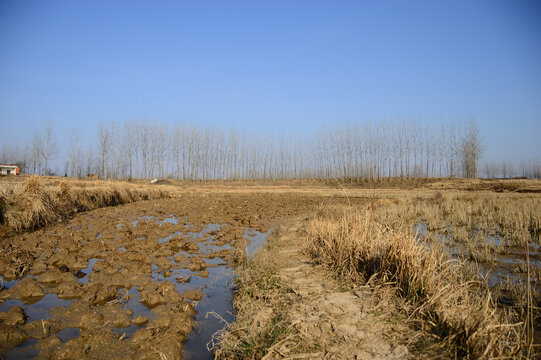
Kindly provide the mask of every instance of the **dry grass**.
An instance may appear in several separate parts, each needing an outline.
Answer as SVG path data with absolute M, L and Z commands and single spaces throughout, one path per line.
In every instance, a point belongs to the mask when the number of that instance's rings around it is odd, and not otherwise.
M 268 257 L 261 258 L 260 254 L 256 254 L 255 258 L 250 260 L 243 254 L 238 253 L 236 264 L 238 276 L 235 281 L 237 286 L 234 301 L 234 307 L 237 315 L 236 320 L 219 333 L 215 334 L 213 347 L 215 359 L 261 359 L 277 344 L 286 339 L 291 340 L 292 335 L 290 326 L 291 320 L 287 318 L 287 310 L 293 302 L 295 296 L 279 277 L 275 263 Z M 273 241 L 279 234 L 276 229 L 271 235 L 266 245 L 267 249 L 271 246 Z
M 435 190 L 439 191 L 456 190 L 475 192 L 479 191 L 505 193 L 541 193 L 541 180 L 517 180 L 513 179 L 501 180 L 468 179 L 458 178 L 442 178 L 382 177 L 380 178 L 309 178 L 287 179 L 238 179 L 216 180 L 175 180 L 171 179 L 161 180 L 159 184 L 180 187 L 198 187 L 224 189 L 286 188 L 302 191 L 308 189 L 346 189 L 350 191 L 361 190 L 406 190 L 410 192 L 414 190 Z M 130 183 L 141 184 L 148 184 L 149 180 L 141 179 L 132 179 Z
M 457 356 L 469 358 L 488 357 L 524 357 L 529 344 L 526 338 L 525 329 L 522 323 L 516 323 L 513 318 L 498 311 L 489 289 L 464 262 L 449 259 L 448 255 L 418 240 L 412 232 L 410 227 L 390 226 L 374 216 L 375 210 L 373 205 L 365 209 L 337 213 L 324 208 L 308 226 L 304 247 L 311 256 L 341 274 L 357 281 L 390 285 L 396 288 L 399 294 L 410 306 L 410 315 L 423 319 L 422 324 L 448 343 Z
M 436 191 L 432 192 L 416 193 L 402 192 L 393 198 L 380 200 L 378 205 L 375 209 L 374 216 L 377 220 L 395 228 L 408 224 L 412 226 L 416 224 L 422 224 L 430 234 L 437 234 L 441 236 L 450 235 L 453 241 L 472 247 L 487 245 L 495 251 L 499 251 L 506 247 L 512 247 L 516 249 L 523 249 L 523 231 L 527 230 L 527 243 L 534 247 L 541 245 L 541 196 L 534 194 L 503 193 L 486 192 Z
M 169 192 L 158 187 L 135 185 L 117 182 L 62 180 L 33 176 L 27 178 L 25 182 L 5 182 L 0 185 L 0 222 L 17 231 L 37 229 L 70 216 L 77 212 L 86 211 L 107 206 L 112 206 L 142 200 L 156 199 L 169 196 Z

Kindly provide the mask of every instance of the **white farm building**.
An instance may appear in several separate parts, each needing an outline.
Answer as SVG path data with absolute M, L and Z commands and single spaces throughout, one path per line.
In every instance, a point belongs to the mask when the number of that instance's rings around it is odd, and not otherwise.
M 15 165 L 11 165 L 9 164 L 7 165 L 0 165 L 0 175 L 18 175 L 20 174 L 20 170 L 19 166 Z

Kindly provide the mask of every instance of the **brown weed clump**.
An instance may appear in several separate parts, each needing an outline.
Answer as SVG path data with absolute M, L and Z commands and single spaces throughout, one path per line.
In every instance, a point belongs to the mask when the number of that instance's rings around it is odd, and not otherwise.
M 23 184 L 14 184 L 4 185 L 0 190 L 0 222 L 17 231 L 37 229 L 82 211 L 86 211 L 102 207 L 118 205 L 143 200 L 155 199 L 170 196 L 168 192 L 155 187 L 105 182 L 91 182 L 65 181 L 59 182 L 43 179 L 38 176 L 32 176 Z
M 4 222 L 9 226 L 16 230 L 31 229 L 40 227 L 53 222 L 57 219 L 57 215 L 54 210 L 58 205 L 55 197 L 52 197 L 50 192 L 45 191 L 44 187 L 39 178 L 34 176 L 29 178 L 24 185 L 17 185 L 13 188 L 3 192 L 5 204 L 3 211 Z
M 388 226 L 376 220 L 373 215 L 373 210 L 368 209 L 345 212 L 335 216 L 324 210 L 308 224 L 304 247 L 306 252 L 319 262 L 335 270 L 340 274 L 360 281 L 394 286 L 401 297 L 409 304 L 411 315 L 422 319 L 421 323 L 451 347 L 456 356 L 469 358 L 488 357 L 520 357 L 527 346 L 525 339 L 523 328 L 498 311 L 488 288 L 464 263 L 457 260 L 450 260 L 446 254 L 425 244 L 409 231 Z

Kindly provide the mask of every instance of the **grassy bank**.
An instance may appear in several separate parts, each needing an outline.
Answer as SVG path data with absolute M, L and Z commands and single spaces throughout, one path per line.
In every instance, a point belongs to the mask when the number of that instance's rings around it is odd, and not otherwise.
M 237 316 L 236 320 L 215 336 L 215 359 L 262 359 L 274 345 L 278 344 L 283 340 L 291 337 L 290 322 L 286 310 L 292 303 L 295 296 L 278 275 L 277 266 L 269 255 L 269 250 L 256 255 L 253 259 L 249 259 L 242 253 L 238 254 L 236 262 L 237 273 L 234 306 Z M 275 229 L 265 244 L 267 250 L 272 249 L 274 240 L 280 235 Z
M 3 182 L 0 186 L 0 223 L 16 231 L 31 230 L 42 227 L 68 217 L 78 212 L 91 210 L 102 207 L 111 206 L 143 200 L 156 199 L 170 196 L 169 192 L 154 186 L 144 185 L 136 185 L 120 182 L 92 181 L 62 180 L 55 178 L 44 178 L 37 176 L 32 176 L 21 182 Z
M 533 336 L 531 327 L 533 322 L 531 312 L 522 313 L 511 309 L 502 310 L 498 308 L 490 289 L 478 275 L 475 268 L 460 259 L 452 259 L 447 253 L 420 240 L 408 225 L 400 220 L 402 215 L 390 216 L 386 206 L 378 216 L 374 205 L 361 209 L 340 210 L 325 208 L 308 224 L 304 250 L 312 257 L 340 274 L 357 282 L 393 287 L 403 300 L 409 316 L 420 319 L 423 326 L 447 344 L 450 355 L 469 358 L 484 358 L 503 357 L 511 358 L 531 356 Z

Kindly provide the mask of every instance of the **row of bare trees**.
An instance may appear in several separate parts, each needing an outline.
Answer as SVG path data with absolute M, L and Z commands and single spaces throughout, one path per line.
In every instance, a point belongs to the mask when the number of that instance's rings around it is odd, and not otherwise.
M 407 121 L 390 122 L 374 125 L 369 123 L 362 126 L 354 125 L 321 131 L 318 136 L 314 150 L 314 165 L 315 175 L 319 177 L 364 177 L 375 178 L 396 176 L 405 177 L 465 176 L 472 177 L 477 176 L 476 172 L 469 171 L 470 167 L 476 167 L 481 153 L 481 148 L 471 143 L 479 144 L 479 137 L 470 137 L 453 122 L 437 125 Z M 475 133 L 476 125 L 470 121 L 465 128 Z
M 163 123 L 155 122 L 136 121 L 123 123 L 121 127 L 114 123 L 100 125 L 97 138 L 99 163 L 98 170 L 103 177 L 126 178 L 163 178 L 168 177 L 187 180 L 280 178 L 299 177 L 306 175 L 298 168 L 306 154 L 299 145 L 295 145 L 292 137 L 282 137 L 278 142 L 272 137 L 258 137 L 234 130 L 227 132 L 214 128 L 204 128 L 182 124 L 170 127 Z M 77 168 L 77 162 L 71 162 L 71 169 Z M 292 156 L 296 156 L 294 161 Z
M 478 161 L 481 153 L 478 130 L 472 121 L 461 127 L 452 123 L 436 126 L 408 121 L 346 126 L 321 130 L 313 139 L 291 134 L 279 136 L 260 136 L 232 130 L 225 132 L 221 129 L 192 126 L 181 124 L 171 127 L 161 122 L 134 122 L 102 124 L 98 132 L 99 173 L 104 177 L 136 178 L 172 177 L 179 179 L 264 179 L 318 177 L 363 177 L 376 178 L 390 176 L 421 177 L 438 176 L 457 176 L 476 177 Z M 77 168 L 77 163 L 72 162 L 72 169 Z
M 83 139 L 73 130 L 67 145 L 64 174 L 75 177 L 82 177 L 94 172 L 105 178 L 171 178 L 188 180 L 235 179 L 250 179 L 360 177 L 376 178 L 385 177 L 439 177 L 450 176 L 477 177 L 482 150 L 478 128 L 472 120 L 461 122 L 432 123 L 411 121 L 389 121 L 382 123 L 366 123 L 323 129 L 314 135 L 284 134 L 280 136 L 251 134 L 246 132 L 181 124 L 171 126 L 161 122 L 137 121 L 103 123 L 99 126 L 95 139 Z M 18 163 L 26 173 L 49 173 L 49 159 L 59 152 L 51 125 L 45 125 L 25 145 L 3 146 L 0 158 L 1 162 Z M 539 177 L 539 161 L 528 165 L 528 177 Z M 511 171 L 491 172 L 487 166 L 482 175 L 512 175 Z M 527 167 L 521 165 L 513 168 L 518 171 Z
M 50 124 L 44 123 L 41 128 L 35 132 L 33 136 L 25 141 L 24 145 L 19 143 L 13 144 L 4 144 L 0 150 L 0 164 L 15 164 L 19 165 L 24 173 L 35 174 L 48 174 L 53 173 L 49 167 L 50 163 L 50 159 L 58 154 L 58 144 L 55 138 L 53 129 Z
M 521 160 L 517 165 L 510 160 L 498 162 L 489 162 L 485 163 L 481 170 L 482 177 L 489 178 L 507 178 L 520 177 L 541 179 L 541 157 L 537 157 L 527 160 Z

